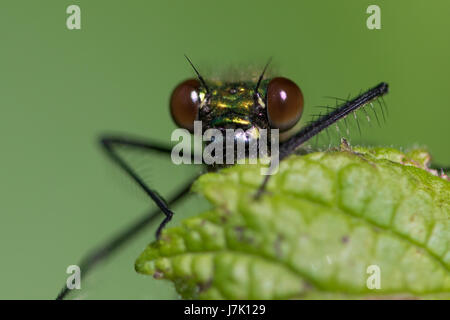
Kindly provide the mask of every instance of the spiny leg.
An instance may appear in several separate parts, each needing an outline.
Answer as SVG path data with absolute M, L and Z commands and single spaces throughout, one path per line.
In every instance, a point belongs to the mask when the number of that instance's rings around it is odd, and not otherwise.
M 301 145 L 334 123 L 361 108 L 382 96 L 388 93 L 388 84 L 383 82 L 382 83 L 349 101 L 347 101 L 332 111 L 320 117 L 316 120 L 303 128 L 297 133 L 281 144 L 279 150 L 279 162 L 291 154 Z M 270 177 L 269 173 L 264 179 L 255 196 L 256 200 L 260 197 L 264 191 Z

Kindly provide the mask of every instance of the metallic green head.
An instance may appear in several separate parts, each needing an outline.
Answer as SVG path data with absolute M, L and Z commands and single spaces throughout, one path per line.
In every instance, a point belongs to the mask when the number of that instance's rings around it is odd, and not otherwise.
M 282 132 L 292 128 L 300 119 L 303 109 L 303 94 L 297 85 L 289 79 L 278 77 L 263 80 L 264 71 L 257 81 L 238 81 L 234 82 L 210 81 L 206 82 L 195 69 L 199 79 L 189 79 L 179 84 L 173 91 L 170 102 L 171 113 L 174 120 L 179 126 L 194 132 L 194 121 L 201 121 L 202 125 L 200 132 L 195 130 L 197 134 L 203 134 L 209 129 L 215 129 L 221 132 L 224 138 L 230 130 L 234 130 L 234 142 L 239 143 L 244 143 L 246 147 L 254 140 L 258 141 L 263 135 L 270 141 L 271 129 L 276 129 Z

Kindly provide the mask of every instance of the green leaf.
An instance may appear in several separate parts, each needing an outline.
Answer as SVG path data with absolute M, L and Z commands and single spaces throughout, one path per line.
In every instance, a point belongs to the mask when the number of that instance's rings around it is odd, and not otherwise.
M 340 149 L 291 157 L 281 162 L 279 172 L 270 178 L 266 193 L 257 202 L 252 198 L 263 179 L 258 165 L 239 165 L 201 176 L 192 188 L 203 195 L 211 202 L 211 210 L 192 218 L 184 220 L 180 226 L 169 228 L 163 232 L 162 239 L 149 245 L 136 261 L 136 271 L 172 281 L 182 298 L 209 299 L 370 299 L 436 298 L 450 299 L 450 182 L 428 169 L 429 156 L 424 150 L 414 150 L 405 154 L 394 149 L 350 147 L 344 142 Z M 369 289 L 367 283 L 373 275 L 367 268 L 372 265 L 379 266 L 381 288 Z

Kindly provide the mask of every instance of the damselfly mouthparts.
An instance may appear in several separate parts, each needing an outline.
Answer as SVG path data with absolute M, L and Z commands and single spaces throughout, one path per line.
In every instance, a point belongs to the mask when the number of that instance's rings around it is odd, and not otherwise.
M 252 142 L 260 139 L 262 130 L 274 129 L 282 132 L 291 129 L 300 119 L 303 113 L 304 101 L 303 93 L 293 81 L 282 77 L 264 78 L 266 67 L 257 79 L 253 81 L 226 82 L 205 80 L 187 57 L 198 78 L 190 79 L 183 82 L 174 89 L 170 101 L 170 111 L 173 119 L 178 126 L 190 131 L 194 131 L 194 121 L 203 121 L 203 131 L 214 129 L 221 133 L 231 129 L 239 133 L 233 136 L 234 141 L 243 143 L 246 149 L 251 148 Z M 132 139 L 120 136 L 106 136 L 101 138 L 101 144 L 107 155 L 137 183 L 157 206 L 156 210 L 127 228 L 120 234 L 105 245 L 94 251 L 82 260 L 79 266 L 85 276 L 95 264 L 109 256 L 135 234 L 157 218 L 162 211 L 165 216 L 155 233 L 158 240 L 162 230 L 174 214 L 171 207 L 189 192 L 191 181 L 166 202 L 157 191 L 149 187 L 145 181 L 117 151 L 118 146 L 125 146 L 151 152 L 156 152 L 171 155 L 172 148 L 149 141 Z M 381 98 L 388 92 L 388 85 L 383 82 L 352 99 L 346 100 L 334 108 L 327 109 L 327 113 L 319 116 L 299 131 L 280 143 L 278 156 L 279 162 L 290 155 L 301 145 L 331 125 L 362 108 Z M 270 175 L 268 174 L 255 197 L 255 202 L 263 192 Z M 57 298 L 62 299 L 70 291 L 65 286 Z

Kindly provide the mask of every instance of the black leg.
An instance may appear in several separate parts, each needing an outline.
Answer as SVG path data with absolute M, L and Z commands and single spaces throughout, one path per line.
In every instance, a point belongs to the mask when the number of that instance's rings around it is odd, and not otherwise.
M 174 213 L 169 209 L 169 205 L 173 205 L 187 195 L 195 178 L 190 181 L 183 187 L 167 202 L 154 190 L 150 189 L 134 170 L 126 162 L 116 151 L 116 146 L 126 146 L 139 149 L 162 153 L 170 155 L 171 148 L 149 141 L 110 136 L 101 138 L 101 144 L 108 156 L 133 178 L 150 197 L 156 204 L 158 208 L 142 217 L 129 226 L 125 228 L 118 234 L 114 237 L 88 254 L 80 261 L 79 266 L 85 276 L 100 262 L 108 258 L 158 217 L 161 211 L 165 214 L 165 218 L 159 226 L 156 233 L 157 240 L 163 228 L 170 220 Z M 65 285 L 57 297 L 57 299 L 63 299 L 70 291 Z
M 161 210 L 157 209 L 145 215 L 124 229 L 118 234 L 104 244 L 93 250 L 84 257 L 79 264 L 80 269 L 84 278 L 97 264 L 111 256 L 115 252 L 129 241 L 159 216 Z M 171 198 L 168 202 L 169 205 L 173 205 L 187 195 L 193 182 L 196 179 L 193 179 L 184 187 L 179 190 L 175 196 Z M 60 300 L 64 299 L 70 291 L 65 285 L 58 295 L 56 299 Z
M 363 107 L 380 98 L 388 92 L 388 84 L 383 82 L 371 89 L 349 101 L 345 101 L 345 103 L 319 118 L 303 128 L 297 133 L 281 144 L 279 150 L 279 161 L 281 161 L 285 158 L 290 155 L 301 145 L 327 128 L 341 119 Z M 260 197 L 263 193 L 271 175 L 267 175 L 255 195 L 256 199 Z M 380 102 L 381 109 L 383 107 Z
M 115 137 L 109 136 L 101 138 L 101 144 L 107 155 L 127 173 L 145 192 L 153 201 L 165 215 L 165 219 L 161 223 L 156 232 L 156 238 L 159 239 L 163 227 L 171 220 L 173 213 L 169 208 L 166 202 L 156 191 L 151 189 L 144 181 L 116 151 L 116 146 L 125 146 L 145 150 L 167 154 L 171 154 L 171 149 L 156 143 L 140 140 L 121 137 Z

